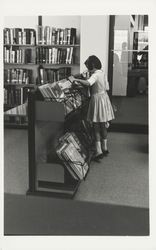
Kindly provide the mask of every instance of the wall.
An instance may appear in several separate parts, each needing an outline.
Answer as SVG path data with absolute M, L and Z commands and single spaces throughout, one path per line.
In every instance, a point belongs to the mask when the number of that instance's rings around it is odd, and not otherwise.
M 36 28 L 38 23 L 38 16 L 5 16 L 4 19 L 4 23 L 3 21 L 4 27 L 13 28 Z
M 80 71 L 86 70 L 84 63 L 88 56 L 95 54 L 101 60 L 103 68 L 107 71 L 108 65 L 108 52 L 109 32 L 109 16 L 101 15 L 97 16 L 82 16 L 81 19 L 81 42 L 80 63 Z
M 115 18 L 115 29 L 124 30 L 125 30 L 129 29 L 130 21 L 130 16 L 128 15 L 116 15 Z

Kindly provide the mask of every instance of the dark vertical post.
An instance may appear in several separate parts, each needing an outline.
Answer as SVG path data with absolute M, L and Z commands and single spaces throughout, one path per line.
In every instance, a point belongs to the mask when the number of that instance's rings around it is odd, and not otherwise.
M 35 190 L 35 180 L 36 176 L 35 171 L 36 171 L 35 158 L 35 91 L 33 90 L 29 90 L 28 95 L 28 153 L 29 171 L 29 191 L 27 192 L 34 192 Z
M 38 16 L 38 25 L 41 26 L 42 26 L 42 16 Z
M 113 76 L 113 51 L 112 51 L 114 48 L 114 29 L 115 21 L 115 17 L 114 15 L 110 15 L 109 26 L 109 43 L 108 58 L 108 81 L 110 86 L 109 95 L 111 100 L 112 98 L 112 92 Z

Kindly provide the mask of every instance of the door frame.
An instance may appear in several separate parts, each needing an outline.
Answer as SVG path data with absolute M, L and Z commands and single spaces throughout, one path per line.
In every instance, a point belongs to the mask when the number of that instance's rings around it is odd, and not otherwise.
M 114 41 L 114 33 L 115 19 L 115 15 L 110 15 L 109 18 L 109 38 L 108 55 L 108 80 L 110 88 L 109 93 L 110 100 L 112 101 L 112 94 L 113 76 L 113 63 L 114 55 L 113 57 Z M 139 133 L 148 134 L 148 125 L 138 124 L 132 124 L 116 123 L 112 123 L 109 129 L 111 130 L 109 131 L 122 132 Z

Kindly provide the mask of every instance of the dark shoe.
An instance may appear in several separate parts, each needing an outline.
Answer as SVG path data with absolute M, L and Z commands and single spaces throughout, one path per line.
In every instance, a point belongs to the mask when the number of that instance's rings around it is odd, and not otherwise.
M 103 158 L 103 154 L 98 154 L 100 155 L 93 156 L 92 159 L 94 161 L 99 162 L 101 161 L 99 160 Z
M 109 153 L 109 151 L 107 150 L 103 150 L 103 156 L 107 156 Z

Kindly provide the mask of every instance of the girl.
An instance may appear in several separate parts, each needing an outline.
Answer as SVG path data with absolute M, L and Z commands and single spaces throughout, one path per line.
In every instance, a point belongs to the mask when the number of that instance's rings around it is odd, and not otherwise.
M 106 75 L 105 75 L 103 70 L 101 68 L 102 66 L 100 60 L 94 55 L 93 55 L 88 57 L 88 58 L 85 62 L 85 64 L 88 70 L 92 75 L 91 76 L 88 80 L 75 79 L 74 81 L 82 84 L 87 86 L 91 86 L 91 97 L 87 116 L 87 120 L 92 122 L 93 124 L 93 128 L 95 136 L 95 151 L 94 160 L 98 160 L 105 156 L 109 153 L 107 146 L 107 129 L 109 125 L 108 121 L 114 119 L 114 115 L 112 107 L 107 92 L 108 89 L 109 91 L 109 86 Z

